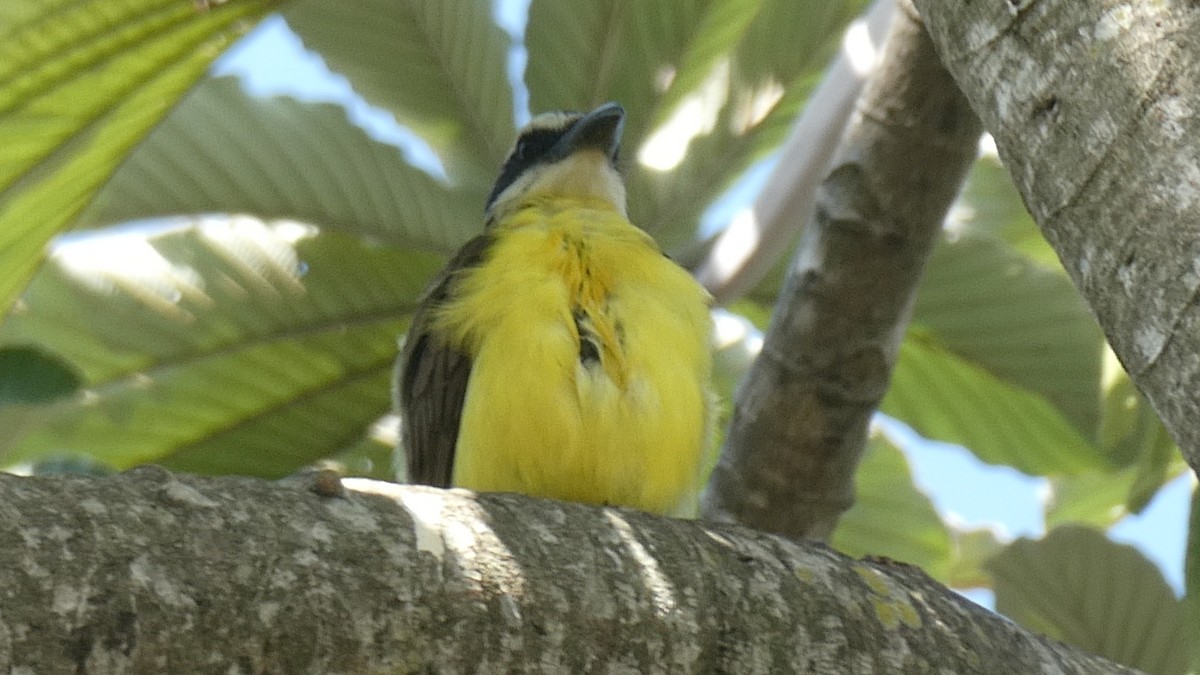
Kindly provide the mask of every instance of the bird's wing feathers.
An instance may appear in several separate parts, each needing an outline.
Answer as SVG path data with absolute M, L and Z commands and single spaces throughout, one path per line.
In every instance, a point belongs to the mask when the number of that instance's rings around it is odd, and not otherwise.
M 448 344 L 443 336 L 432 332 L 432 314 L 452 296 L 457 277 L 465 270 L 480 264 L 492 240 L 490 234 L 483 234 L 466 243 L 429 287 L 411 326 L 398 364 L 397 387 L 399 410 L 402 417 L 402 444 L 407 460 L 408 482 L 448 488 L 452 480 L 455 450 L 463 405 L 472 364 L 471 357 L 459 348 Z

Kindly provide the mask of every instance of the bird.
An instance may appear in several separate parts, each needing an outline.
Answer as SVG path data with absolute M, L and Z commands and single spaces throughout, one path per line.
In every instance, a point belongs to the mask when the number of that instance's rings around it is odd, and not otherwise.
M 587 112 L 554 111 L 537 115 L 520 131 L 485 204 L 484 230 L 460 248 L 422 294 L 395 364 L 394 396 L 401 423 L 400 442 L 410 483 L 487 492 L 505 492 L 603 506 L 623 506 L 663 515 L 687 516 L 694 505 L 703 461 L 711 441 L 713 414 L 710 295 L 688 272 L 666 256 L 651 236 L 630 222 L 618 156 L 626 112 L 618 103 L 607 103 Z

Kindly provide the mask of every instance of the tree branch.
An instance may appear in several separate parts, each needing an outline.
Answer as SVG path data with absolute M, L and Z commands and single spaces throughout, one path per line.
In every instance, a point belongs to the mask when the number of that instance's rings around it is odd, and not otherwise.
M 996 139 L 998 149 L 1033 216 L 1096 315 L 1113 348 L 1137 384 L 1152 403 L 1193 468 L 1200 471 L 1200 283 L 1200 131 L 1194 103 L 1200 96 L 1200 15 L 1193 2 L 1115 3 L 1099 0 L 1055 0 L 966 3 L 943 0 L 916 0 L 946 64 Z
M 869 83 L 818 196 L 817 213 L 803 235 L 762 352 L 739 389 L 729 436 L 701 503 L 704 515 L 715 520 L 731 520 L 789 536 L 826 537 L 853 500 L 853 474 L 864 445 L 869 419 L 886 390 L 918 282 L 943 219 L 975 157 L 980 127 L 967 103 L 941 65 L 910 4 L 901 3 L 885 46 L 885 53 Z
M 288 673 L 447 672 L 805 672 L 1116 673 L 1129 671 L 1028 632 L 942 588 L 916 568 L 883 560 L 852 561 L 817 543 L 799 544 L 741 528 L 665 519 L 630 511 L 356 480 L 340 484 L 326 472 L 276 483 L 244 478 L 198 478 L 144 467 L 111 478 L 0 476 L 0 651 L 0 671 L 45 673 L 192 672 Z

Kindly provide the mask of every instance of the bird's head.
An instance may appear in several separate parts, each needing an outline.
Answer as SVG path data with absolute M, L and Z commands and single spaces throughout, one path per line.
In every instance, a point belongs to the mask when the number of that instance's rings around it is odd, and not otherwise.
M 607 103 L 589 112 L 548 112 L 534 117 L 519 134 L 488 199 L 485 209 L 489 223 L 494 222 L 515 206 L 543 197 L 571 197 L 604 200 L 624 215 L 626 209 L 624 185 L 616 165 L 625 112 L 617 103 Z

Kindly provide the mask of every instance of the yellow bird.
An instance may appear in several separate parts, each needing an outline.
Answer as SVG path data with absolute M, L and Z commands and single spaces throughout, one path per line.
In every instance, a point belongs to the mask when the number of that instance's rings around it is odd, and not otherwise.
M 402 420 L 401 440 L 411 483 L 507 492 L 585 503 L 628 506 L 659 514 L 684 514 L 696 495 L 712 417 L 709 295 L 689 274 L 664 255 L 650 236 L 628 221 L 624 185 L 616 165 L 625 110 L 611 102 L 587 113 L 556 112 L 538 115 L 521 132 L 486 203 L 486 230 L 463 246 L 426 291 L 397 362 L 396 397 Z

